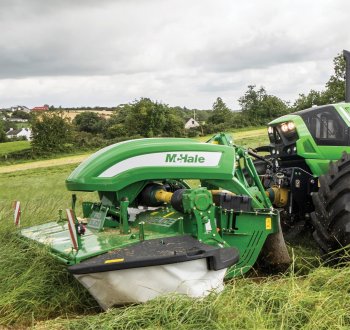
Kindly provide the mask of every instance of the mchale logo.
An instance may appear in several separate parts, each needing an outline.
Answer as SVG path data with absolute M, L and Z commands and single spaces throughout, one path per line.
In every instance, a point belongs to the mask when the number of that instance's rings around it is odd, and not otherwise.
M 205 157 L 197 155 L 191 156 L 187 154 L 167 154 L 165 160 L 166 163 L 204 163 L 205 161 Z

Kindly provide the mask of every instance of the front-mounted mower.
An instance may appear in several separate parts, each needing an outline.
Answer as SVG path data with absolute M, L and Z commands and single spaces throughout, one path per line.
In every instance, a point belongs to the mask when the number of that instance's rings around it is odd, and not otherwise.
M 90 292 L 104 309 L 117 304 L 145 301 L 166 292 L 179 292 L 195 297 L 206 295 L 214 289 L 218 290 L 222 287 L 223 279 L 243 274 L 252 268 L 263 248 L 267 253 L 263 261 L 277 267 L 290 263 L 280 230 L 279 213 L 272 205 L 261 183 L 249 154 L 245 149 L 232 145 L 231 138 L 224 134 L 218 134 L 204 144 L 190 139 L 140 139 L 112 145 L 97 152 L 75 169 L 66 181 L 67 188 L 74 192 L 72 199 L 72 210 L 67 210 L 67 220 L 61 213 L 60 220 L 20 230 L 21 236 L 50 246 L 51 252 L 57 259 L 68 265 L 68 269 Z M 80 191 L 98 192 L 99 202 L 82 202 L 82 212 L 75 210 L 76 193 Z

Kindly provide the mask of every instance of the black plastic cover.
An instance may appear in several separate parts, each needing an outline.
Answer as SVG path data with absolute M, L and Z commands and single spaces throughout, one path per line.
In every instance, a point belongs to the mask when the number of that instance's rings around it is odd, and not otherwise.
M 226 210 L 242 211 L 246 211 L 247 212 L 252 211 L 252 201 L 251 197 L 247 196 L 234 195 L 230 193 L 221 192 L 223 193 L 213 194 L 213 200 L 216 205 L 221 207 Z
M 191 236 L 177 236 L 158 239 L 146 240 L 122 249 L 115 250 L 87 260 L 75 265 L 68 267 L 69 272 L 76 274 L 84 274 L 126 269 L 144 267 L 183 262 L 199 259 L 206 258 L 208 263 L 208 269 L 213 270 L 218 270 L 229 267 L 237 263 L 239 259 L 239 253 L 237 249 L 232 247 L 226 248 L 222 248 L 208 245 L 200 242 Z M 114 263 L 113 260 L 119 260 Z

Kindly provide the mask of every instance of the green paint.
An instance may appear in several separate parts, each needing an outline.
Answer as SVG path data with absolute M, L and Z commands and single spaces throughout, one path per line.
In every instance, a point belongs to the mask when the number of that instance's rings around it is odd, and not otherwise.
M 269 126 L 277 126 L 290 121 L 295 124 L 298 137 L 297 138 L 296 143 L 297 155 L 306 159 L 306 162 L 315 177 L 318 177 L 328 171 L 330 161 L 335 161 L 339 159 L 344 151 L 350 153 L 350 140 L 346 141 L 343 145 L 339 146 L 327 145 L 320 145 L 316 143 L 305 123 L 301 116 L 296 113 L 291 114 L 280 117 L 269 123 Z M 350 104 L 346 103 L 340 103 L 331 105 L 339 115 L 345 124 L 345 129 L 347 129 L 349 135 L 350 119 Z
M 27 228 L 21 230 L 22 236 L 50 246 L 51 253 L 64 263 L 71 265 L 112 250 L 131 245 L 143 240 L 182 235 L 190 235 L 207 244 L 223 247 L 233 246 L 238 248 L 241 256 L 240 263 L 228 273 L 228 277 L 244 273 L 253 266 L 268 235 L 279 231 L 279 217 L 277 211 L 272 208 L 270 200 L 266 196 L 252 161 L 245 149 L 232 145 L 232 138 L 225 134 L 218 134 L 206 143 L 197 142 L 189 139 L 144 139 L 120 143 L 101 150 L 77 167 L 66 181 L 67 189 L 77 191 L 99 191 L 100 203 L 83 202 L 82 207 L 84 216 L 88 222 L 85 235 L 80 236 L 81 248 L 77 251 L 72 250 L 67 224 L 64 220 Z M 169 189 L 185 189 L 180 200 L 182 213 L 169 204 L 163 204 L 155 209 L 146 209 L 140 192 L 150 184 L 155 186 L 148 190 L 148 200 L 154 203 L 155 199 L 154 194 L 158 187 L 169 187 Z M 225 189 L 235 194 L 250 197 L 253 208 L 249 213 L 238 209 L 225 210 L 219 205 L 214 205 L 210 189 Z M 194 179 L 202 181 L 202 188 L 190 189 L 183 179 Z M 251 178 L 252 184 L 248 184 L 243 171 L 243 166 Z M 148 166 L 153 162 L 156 166 Z

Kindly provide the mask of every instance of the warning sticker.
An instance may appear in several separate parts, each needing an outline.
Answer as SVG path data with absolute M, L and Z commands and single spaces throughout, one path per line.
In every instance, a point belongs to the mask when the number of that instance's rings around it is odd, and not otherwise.
M 266 220 L 265 225 L 266 223 L 266 230 L 271 230 L 272 228 L 272 221 L 270 217 L 267 217 Z
M 116 259 L 113 259 L 105 260 L 104 264 L 105 262 L 105 264 L 114 263 L 123 262 L 124 260 L 124 258 L 120 258 Z

